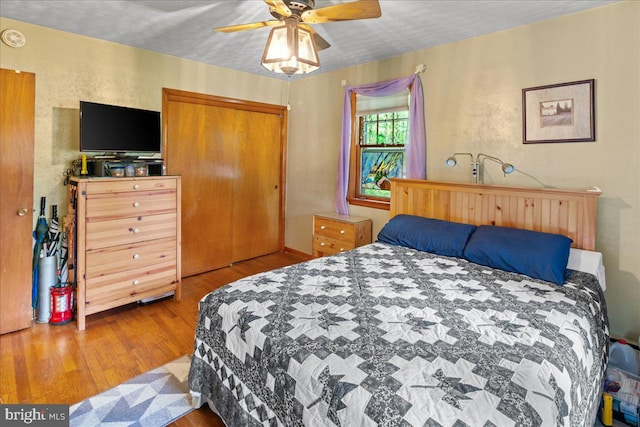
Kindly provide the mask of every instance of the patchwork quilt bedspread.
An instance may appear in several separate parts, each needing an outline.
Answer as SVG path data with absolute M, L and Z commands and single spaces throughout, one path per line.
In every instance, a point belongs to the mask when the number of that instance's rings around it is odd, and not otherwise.
M 604 297 L 594 275 L 570 270 L 569 282 L 562 286 L 474 264 L 462 259 L 445 257 L 381 243 L 374 243 L 349 252 L 310 261 L 245 278 L 212 292 L 201 299 L 189 383 L 193 394 L 209 404 L 229 426 L 556 426 L 593 426 L 600 398 L 608 343 L 608 322 Z

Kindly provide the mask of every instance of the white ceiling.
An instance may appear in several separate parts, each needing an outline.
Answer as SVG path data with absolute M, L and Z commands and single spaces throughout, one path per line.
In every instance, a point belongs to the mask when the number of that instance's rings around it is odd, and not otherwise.
M 270 29 L 264 28 L 234 33 L 221 33 L 213 30 L 218 27 L 273 19 L 266 4 L 261 0 L 43 0 L 0 0 L 0 16 L 69 32 L 106 40 L 205 63 L 261 75 L 286 79 L 286 76 L 268 72 L 259 64 Z M 377 19 L 317 24 L 313 27 L 332 46 L 320 52 L 321 68 L 311 75 L 375 61 L 472 37 L 609 4 L 616 0 L 381 0 L 382 17 Z M 346 2 L 331 0 L 316 0 L 316 9 Z M 28 44 L 29 35 L 25 34 Z

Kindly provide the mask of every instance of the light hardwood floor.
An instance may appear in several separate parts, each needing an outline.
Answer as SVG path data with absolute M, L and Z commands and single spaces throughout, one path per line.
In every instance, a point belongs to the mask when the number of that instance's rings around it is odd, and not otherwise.
M 127 380 L 192 352 L 199 300 L 210 291 L 245 276 L 304 261 L 304 257 L 297 254 L 279 253 L 241 262 L 226 268 L 183 279 L 181 302 L 165 300 L 146 305 L 133 304 L 89 316 L 86 330 L 79 332 L 75 322 L 59 326 L 34 323 L 31 328 L 0 336 L 0 403 L 52 403 L 73 404 L 111 388 Z M 223 426 L 222 422 L 206 406 L 174 422 L 171 426 Z

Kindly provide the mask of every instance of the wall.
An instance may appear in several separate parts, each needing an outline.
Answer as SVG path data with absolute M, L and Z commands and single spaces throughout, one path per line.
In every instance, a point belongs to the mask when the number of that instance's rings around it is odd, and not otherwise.
M 498 164 L 487 162 L 485 182 L 509 185 L 586 189 L 597 185 L 603 192 L 598 204 L 597 250 L 603 252 L 607 276 L 607 298 L 612 334 L 636 341 L 640 331 L 640 179 L 640 25 L 640 2 L 624 2 L 483 36 L 382 61 L 309 77 L 292 83 L 288 163 L 287 246 L 307 253 L 311 251 L 312 213 L 332 210 L 337 166 L 343 93 L 341 79 L 356 85 L 411 75 L 418 64 L 426 64 L 426 72 L 421 75 L 425 93 L 425 112 L 427 124 L 427 173 L 430 180 L 468 181 L 468 169 L 463 158 L 455 168 L 446 168 L 443 161 L 454 152 L 480 152 L 498 157 L 515 165 L 518 171 L 503 178 Z M 596 142 L 581 143 L 522 144 L 521 88 L 588 79 L 596 79 Z M 373 217 L 375 235 L 388 219 L 388 212 L 351 206 L 351 214 Z
M 25 34 L 27 43 L 23 48 L 13 49 L 0 42 L 0 67 L 36 73 L 36 103 L 34 207 L 38 208 L 41 195 L 47 197 L 47 206 L 58 204 L 60 216 L 66 212 L 66 191 L 63 185 L 63 172 L 70 167 L 72 160 L 79 158 L 79 101 L 82 100 L 162 111 L 162 87 L 281 105 L 286 84 L 279 80 L 242 73 L 144 50 L 42 27 L 0 17 L 0 29 L 14 28 Z

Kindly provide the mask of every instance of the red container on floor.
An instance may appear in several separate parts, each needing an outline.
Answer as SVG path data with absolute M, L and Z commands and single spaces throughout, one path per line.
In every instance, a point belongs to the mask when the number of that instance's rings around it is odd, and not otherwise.
M 73 297 L 73 290 L 72 286 L 64 286 L 62 287 L 55 287 L 51 288 L 51 315 L 49 323 L 53 325 L 60 325 L 65 324 L 71 321 L 73 317 L 73 313 L 72 309 L 73 303 L 72 299 Z

